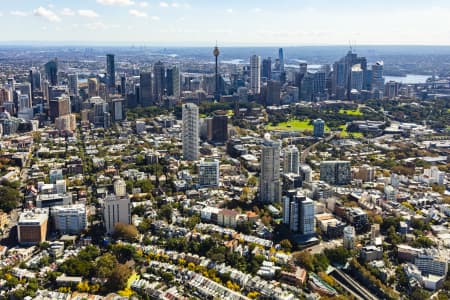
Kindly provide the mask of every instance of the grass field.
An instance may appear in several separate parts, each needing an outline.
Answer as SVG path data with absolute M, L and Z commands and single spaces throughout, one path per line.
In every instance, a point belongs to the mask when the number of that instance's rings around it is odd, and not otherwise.
M 272 130 L 293 131 L 300 131 L 313 130 L 313 125 L 309 125 L 309 120 L 296 120 L 294 119 L 289 121 L 280 123 L 279 124 L 275 126 L 271 125 L 267 125 L 266 128 L 268 130 Z
M 355 138 L 359 138 L 363 137 L 363 134 L 360 132 L 349 132 L 347 131 L 347 127 L 346 125 L 342 125 L 338 127 L 343 130 L 340 132 L 340 136 L 343 138 L 351 137 Z
M 339 112 L 341 114 L 346 114 L 356 116 L 362 116 L 363 114 L 359 109 L 359 108 L 356 110 L 350 110 L 340 109 Z

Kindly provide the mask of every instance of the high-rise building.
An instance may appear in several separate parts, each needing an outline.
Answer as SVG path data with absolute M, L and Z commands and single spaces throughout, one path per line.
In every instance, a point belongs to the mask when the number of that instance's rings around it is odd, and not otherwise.
M 140 84 L 139 88 L 140 94 L 139 98 L 141 107 L 145 107 L 150 106 L 154 104 L 153 98 L 152 85 L 152 73 L 150 72 L 141 72 L 140 75 Z
M 254 95 L 255 94 L 260 94 L 261 83 L 260 80 L 261 75 L 260 66 L 260 57 L 256 55 L 252 55 L 250 59 L 250 88 Z
M 41 89 L 41 74 L 38 68 L 32 67 L 29 72 L 29 79 L 31 86 L 31 94 L 32 100 L 34 100 L 34 96 L 33 92 L 42 90 Z
M 195 104 L 191 103 L 187 103 L 182 105 L 182 121 L 183 125 L 182 132 L 183 152 L 183 156 L 184 160 L 194 161 L 198 159 L 199 135 L 199 113 L 198 108 Z
M 288 147 L 284 149 L 283 154 L 284 163 L 283 166 L 283 172 L 286 173 L 292 173 L 299 174 L 299 165 L 300 157 L 298 148 L 294 145 L 289 145 Z
M 284 55 L 283 48 L 279 48 L 279 69 L 280 73 L 283 73 L 285 70 L 285 66 Z
M 45 74 L 47 79 L 52 86 L 58 85 L 58 63 L 56 57 L 55 59 L 50 61 L 45 64 Z
M 115 88 L 115 58 L 114 54 L 108 54 L 106 55 L 107 63 L 107 86 L 109 91 L 113 92 Z
M 351 167 L 349 161 L 323 161 L 320 165 L 320 180 L 328 183 L 334 185 L 345 185 L 350 183 L 351 179 Z
M 219 84 L 220 77 L 218 67 L 218 58 L 220 54 L 220 50 L 219 49 L 216 45 L 213 51 L 213 54 L 215 58 L 215 89 L 214 96 L 216 101 L 219 101 L 220 95 L 220 82 Z
M 272 64 L 271 57 L 267 57 L 269 58 L 263 59 L 262 64 L 262 77 L 265 78 L 267 79 L 265 80 L 271 80 L 272 68 Z
M 360 64 L 355 64 L 357 65 L 353 65 L 351 71 L 351 89 L 353 90 L 361 91 L 363 88 L 363 82 L 364 84 L 363 78 L 363 74 L 364 74 Z
M 345 249 L 352 250 L 355 246 L 356 235 L 355 232 L 355 227 L 351 226 L 346 226 L 343 230 L 343 245 Z
M 379 61 L 372 65 L 372 78 L 371 82 L 372 84 L 372 90 L 381 93 L 381 97 L 384 91 L 384 80 L 383 73 L 384 65 L 383 61 Z
M 69 96 L 77 96 L 79 95 L 78 86 L 78 75 L 76 74 L 69 74 L 68 77 L 68 84 Z
M 346 56 L 345 56 L 338 61 L 333 64 L 332 89 L 332 94 L 335 99 L 350 99 L 351 91 L 351 85 L 352 81 L 351 77 L 352 73 L 352 66 L 359 64 L 364 76 L 364 74 L 367 69 L 367 61 L 365 57 L 358 57 L 356 53 L 349 51 Z
M 219 185 L 219 162 L 218 160 L 208 161 L 203 160 L 200 162 L 199 169 L 199 185 L 203 187 L 218 187 Z
M 325 122 L 321 119 L 315 119 L 313 123 L 313 136 L 319 138 L 324 136 L 325 130 Z
M 273 105 L 278 106 L 280 105 L 281 97 L 280 98 L 281 92 L 281 84 L 279 81 L 271 80 L 267 83 L 266 101 L 266 105 L 270 106 Z
M 48 220 L 48 209 L 34 209 L 30 210 L 25 210 L 20 214 L 17 226 L 18 242 L 23 245 L 33 245 L 38 244 L 45 241 L 47 232 Z
M 55 206 L 51 207 L 51 214 L 55 230 L 60 232 L 62 234 L 78 234 L 87 228 L 87 215 L 86 208 L 84 204 L 72 204 L 74 205 Z
M 180 72 L 178 67 L 176 66 L 171 66 L 173 67 L 169 67 L 166 71 L 166 79 L 167 95 L 169 96 L 173 96 L 178 99 L 180 96 L 180 91 L 181 93 L 180 86 Z
M 215 114 L 212 118 L 211 125 L 212 125 L 212 129 L 211 133 L 212 133 L 211 139 L 213 142 L 220 143 L 226 143 L 228 139 L 228 116 L 226 115 L 219 115 Z
M 98 82 L 97 78 L 93 77 L 95 78 L 88 78 L 88 96 L 91 97 L 95 97 L 99 95 L 98 86 Z
M 131 224 L 131 211 L 130 200 L 127 196 L 123 197 L 116 196 L 111 194 L 106 196 L 104 200 L 103 207 L 103 214 L 105 227 L 108 234 L 110 234 L 114 232 L 115 225 L 118 223 Z
M 165 67 L 163 62 L 159 61 L 153 65 L 153 78 L 154 82 L 153 87 L 153 97 L 154 101 L 158 102 L 158 103 L 162 101 L 162 98 L 165 94 Z
M 57 117 L 58 117 L 70 114 L 71 113 L 70 106 L 70 98 L 66 95 L 62 95 L 62 96 L 57 98 L 50 101 L 50 117 L 53 122 Z
M 290 230 L 295 233 L 298 233 L 305 236 L 309 236 L 314 235 L 315 231 L 315 206 L 313 201 L 305 196 L 301 194 L 297 194 L 290 196 L 283 196 L 283 223 L 289 226 Z
M 266 136 L 264 141 L 262 145 L 261 162 L 261 171 L 259 185 L 259 198 L 260 202 L 267 203 L 275 203 L 281 201 L 281 190 L 280 167 L 280 142 L 271 140 L 269 136 Z
M 124 75 L 123 73 L 120 78 L 120 93 L 122 97 L 125 97 L 127 94 L 126 77 L 125 73 Z

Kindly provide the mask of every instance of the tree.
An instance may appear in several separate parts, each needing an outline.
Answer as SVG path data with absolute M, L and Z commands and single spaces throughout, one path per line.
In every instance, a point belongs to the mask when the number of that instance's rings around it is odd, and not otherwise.
M 283 249 L 284 250 L 288 252 L 290 252 L 291 251 L 293 246 L 292 246 L 291 242 L 287 239 L 285 239 L 280 242 L 280 245 Z
M 15 189 L 10 187 L 7 183 L 3 182 L 2 181 L 2 185 L 0 187 L 0 209 L 7 213 L 8 213 L 17 207 L 21 198 L 20 195 L 19 191 Z
M 330 262 L 335 263 L 341 265 L 345 265 L 345 264 L 350 256 L 351 255 L 350 251 L 341 246 L 340 247 L 329 249 L 325 249 L 324 252 L 325 256 L 329 259 Z
M 124 264 L 118 264 L 113 270 L 109 278 L 106 286 L 107 286 L 109 291 L 115 291 L 124 289 L 126 287 L 128 278 L 131 276 L 132 272 L 130 268 L 126 265 Z
M 296 263 L 297 264 L 304 268 L 308 271 L 313 271 L 314 269 L 313 258 L 311 254 L 307 251 L 303 251 L 294 254 L 294 260 Z
M 163 218 L 168 222 L 171 223 L 172 217 L 172 207 L 170 205 L 164 204 L 166 205 L 162 205 L 159 211 L 159 215 Z
M 139 233 L 137 229 L 134 225 L 121 223 L 120 222 L 115 225 L 114 230 L 113 237 L 116 239 L 121 239 L 123 240 L 133 242 L 131 241 L 136 241 Z
M 100 278 L 108 278 L 111 276 L 112 272 L 116 267 L 118 264 L 117 258 L 113 255 L 110 253 L 105 253 L 96 260 L 96 268 L 97 276 Z

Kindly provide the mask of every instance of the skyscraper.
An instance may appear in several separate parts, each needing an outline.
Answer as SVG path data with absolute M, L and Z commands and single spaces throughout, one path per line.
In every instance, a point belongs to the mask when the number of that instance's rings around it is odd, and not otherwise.
M 321 119 L 315 119 L 313 123 L 313 136 L 316 137 L 322 137 L 324 136 L 325 128 L 325 122 Z
M 114 91 L 115 87 L 115 59 L 114 54 L 108 54 L 106 55 L 107 61 L 107 84 L 109 91 Z
M 29 72 L 29 79 L 31 86 L 31 96 L 33 101 L 34 99 L 34 91 L 40 91 L 41 89 L 41 74 L 39 70 L 37 68 L 33 67 L 32 67 Z
M 360 64 L 356 64 L 352 66 L 351 73 L 351 84 L 350 88 L 355 90 L 360 91 L 363 89 L 363 83 L 364 83 L 363 79 L 364 79 L 363 75 L 363 71 Z
M 153 78 L 154 82 L 153 87 L 153 100 L 156 102 L 161 102 L 163 97 L 165 93 L 165 67 L 163 62 L 159 61 L 153 65 L 153 73 L 154 77 Z
M 125 97 L 127 93 L 125 92 L 127 92 L 126 81 L 126 74 L 122 74 L 120 78 L 120 93 L 122 97 Z
M 78 75 L 76 74 L 69 74 L 68 77 L 68 84 L 69 96 L 77 96 L 79 95 L 78 88 Z
M 349 99 L 351 94 L 351 83 L 352 67 L 357 64 L 360 64 L 360 67 L 363 73 L 367 70 L 367 61 L 365 57 L 358 57 L 356 53 L 349 51 L 346 56 L 345 56 L 338 61 L 333 64 L 332 90 L 333 97 L 336 99 L 343 99 L 341 98 Z
M 195 104 L 191 103 L 187 103 L 182 105 L 182 121 L 183 125 L 182 132 L 183 152 L 183 156 L 184 160 L 194 161 L 198 159 L 199 133 L 199 115 L 198 108 Z
M 97 78 L 93 77 L 95 78 L 88 78 L 88 96 L 91 97 L 98 96 L 99 92 L 98 89 L 99 89 L 98 85 L 98 81 Z
M 262 145 L 261 162 L 261 170 L 259 186 L 259 198 L 260 202 L 267 203 L 273 203 L 281 201 L 281 191 L 280 168 L 280 142 L 276 141 L 270 140 L 270 136 L 266 136 L 264 141 Z
M 276 105 L 276 106 L 280 105 L 281 85 L 280 81 L 270 80 L 267 84 L 266 101 L 266 105 L 270 106 L 271 105 Z
M 111 194 L 104 199 L 103 208 L 103 214 L 105 227 L 108 234 L 112 234 L 117 223 L 131 224 L 131 214 L 130 199 L 127 197 L 129 196 L 121 197 Z
M 173 96 L 178 99 L 180 96 L 180 71 L 178 67 L 176 66 L 171 66 L 173 67 L 169 67 L 166 71 L 166 83 L 167 95 L 169 96 Z
M 292 173 L 299 174 L 299 161 L 300 157 L 298 148 L 294 145 L 290 145 L 286 148 L 285 148 L 283 152 L 284 156 L 284 161 L 283 172 L 286 173 Z
M 153 100 L 152 85 L 152 76 L 151 72 L 141 72 L 140 75 L 140 83 L 139 90 L 140 94 L 139 96 L 140 104 L 142 107 L 146 107 L 154 104 Z
M 45 74 L 47 79 L 52 86 L 58 85 L 58 65 L 56 57 L 55 59 L 50 61 L 45 64 Z
M 272 64 L 271 57 L 267 57 L 269 58 L 263 59 L 262 64 L 262 77 L 268 79 L 266 80 L 271 80 L 272 66 Z
M 351 179 L 351 167 L 349 161 L 322 161 L 320 165 L 320 180 L 324 181 L 330 184 L 337 185 L 345 185 L 350 183 Z
M 216 142 L 217 143 L 226 143 L 228 139 L 228 116 L 226 115 L 219 115 L 215 114 L 212 119 L 212 141 Z
M 220 55 L 220 51 L 216 44 L 212 54 L 215 56 L 215 90 L 214 97 L 216 101 L 220 100 L 220 88 L 219 83 L 220 77 L 219 79 L 218 62 L 218 56 Z
M 280 73 L 283 73 L 285 71 L 284 66 L 285 62 L 284 61 L 284 55 L 283 48 L 279 48 L 279 63 Z
M 383 61 L 379 61 L 372 65 L 372 89 L 373 91 L 377 91 L 382 93 L 384 90 L 384 82 L 383 71 L 384 65 Z
M 260 78 L 261 74 L 260 69 L 260 57 L 256 55 L 252 55 L 250 59 L 250 88 L 254 95 L 255 94 L 260 94 L 260 86 L 261 88 Z
M 315 210 L 314 202 L 312 200 L 301 194 L 297 193 L 297 194 L 283 197 L 283 223 L 289 226 L 290 230 L 295 233 L 298 233 L 305 236 L 312 236 L 315 232 L 315 220 L 314 216 Z

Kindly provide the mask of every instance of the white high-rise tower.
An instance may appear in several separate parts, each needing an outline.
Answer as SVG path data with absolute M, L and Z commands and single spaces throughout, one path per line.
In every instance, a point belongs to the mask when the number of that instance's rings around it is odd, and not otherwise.
M 182 105 L 182 115 L 183 129 L 182 133 L 183 151 L 183 156 L 184 160 L 189 160 L 193 161 L 198 160 L 199 131 L 199 112 L 198 108 L 195 104 L 191 103 L 187 103 Z
M 256 55 L 252 55 L 250 59 L 250 89 L 252 90 L 253 94 L 260 94 L 260 85 L 261 87 L 260 80 L 261 73 L 260 64 L 260 57 Z
M 259 198 L 261 202 L 266 203 L 273 203 L 281 201 L 281 192 L 280 169 L 280 142 L 269 140 L 267 136 L 262 145 L 261 162 L 261 170 L 259 186 Z
M 283 172 L 286 173 L 293 173 L 298 174 L 299 172 L 299 152 L 298 148 L 294 145 L 291 145 L 284 149 L 284 161 Z

